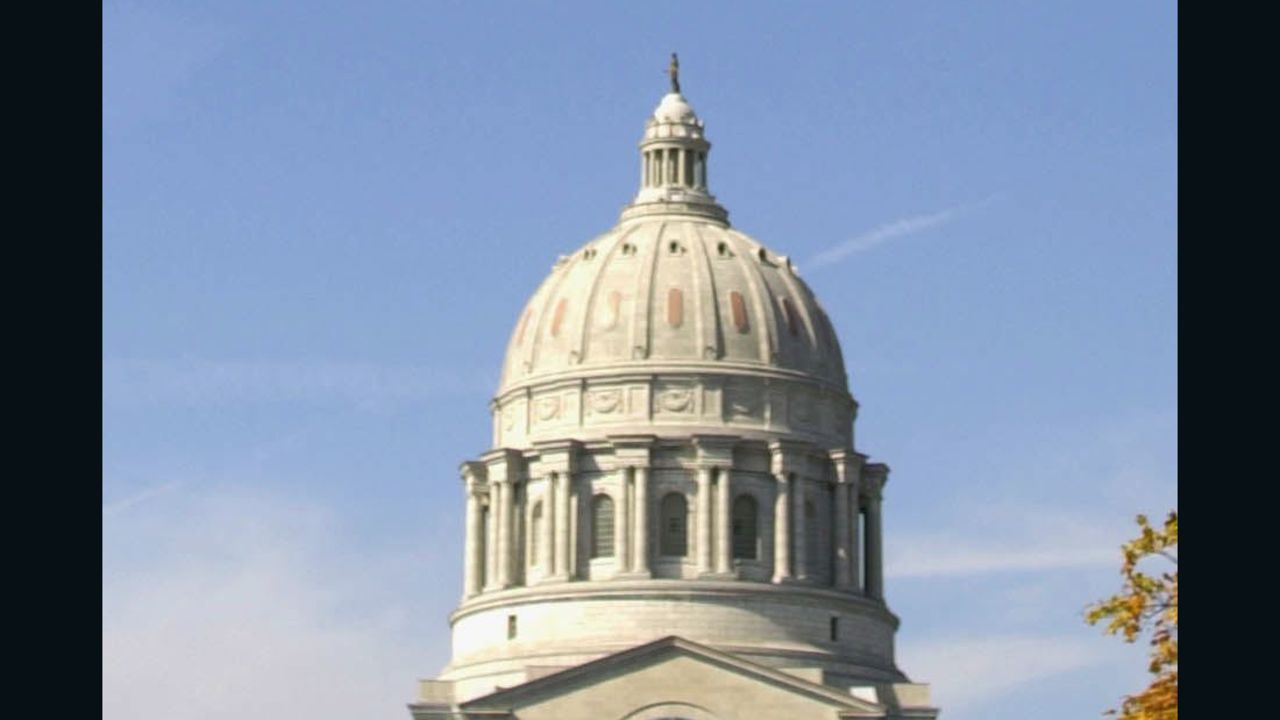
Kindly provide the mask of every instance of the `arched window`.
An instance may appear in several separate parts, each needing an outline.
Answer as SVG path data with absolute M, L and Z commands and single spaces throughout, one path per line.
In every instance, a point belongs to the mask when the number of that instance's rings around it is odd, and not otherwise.
M 592 558 L 609 557 L 614 554 L 614 508 L 612 499 L 608 495 L 601 494 L 595 496 L 592 502 L 591 528 L 592 534 Z
M 542 503 L 538 502 L 534 506 L 531 513 L 530 530 L 530 537 L 528 542 L 529 552 L 529 565 L 536 566 L 539 561 L 539 551 L 541 540 L 543 517 Z
M 758 508 L 756 500 L 751 495 L 740 495 L 735 499 L 732 509 L 732 554 L 735 559 L 757 559 L 757 516 Z
M 805 523 L 805 559 L 806 571 L 820 566 L 819 551 L 819 529 L 817 525 L 816 510 L 812 501 L 806 500 L 804 505 Z
M 670 493 L 663 497 L 660 508 L 660 555 L 674 557 L 684 557 L 687 553 L 687 503 L 682 493 Z

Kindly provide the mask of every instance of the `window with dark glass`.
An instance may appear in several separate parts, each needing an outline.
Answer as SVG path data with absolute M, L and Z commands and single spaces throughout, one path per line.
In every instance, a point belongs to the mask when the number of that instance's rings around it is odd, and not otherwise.
M 612 499 L 606 495 L 598 495 L 593 499 L 592 508 L 592 550 L 591 557 L 595 558 L 612 556 L 614 552 L 614 508 Z
M 539 550 L 542 532 L 542 503 L 540 502 L 534 505 L 531 515 L 529 547 L 529 565 L 537 565 L 539 561 Z
M 670 493 L 663 498 L 660 507 L 660 523 L 661 527 L 660 548 L 661 555 L 665 556 L 684 557 L 687 553 L 687 504 L 683 495 L 679 493 Z
M 757 517 L 758 509 L 756 500 L 751 495 L 741 495 L 734 501 L 732 509 L 732 554 L 735 559 L 757 559 Z

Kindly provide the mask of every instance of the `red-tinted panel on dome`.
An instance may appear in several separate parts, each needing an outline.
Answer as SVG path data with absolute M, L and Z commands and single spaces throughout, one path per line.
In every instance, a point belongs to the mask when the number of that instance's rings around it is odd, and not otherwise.
M 683 320 L 683 298 L 681 290 L 677 288 L 671 288 L 668 293 L 667 302 L 667 321 L 670 326 L 675 327 L 681 327 Z
M 749 324 L 744 299 L 740 293 L 734 291 L 730 293 L 730 301 L 732 317 L 733 322 L 739 333 L 746 333 L 749 329 Z
M 798 335 L 798 327 L 794 308 L 789 298 L 782 299 L 782 306 L 787 323 L 789 332 L 793 337 Z
M 566 299 L 562 298 L 558 302 L 555 309 L 551 329 L 551 334 L 553 337 L 558 336 L 563 320 L 566 308 Z
M 613 328 L 617 323 L 619 318 L 620 312 L 621 294 L 617 291 L 611 291 L 608 295 L 605 315 L 603 325 L 605 329 Z
M 531 307 L 525 311 L 520 323 L 517 338 L 517 345 L 522 345 L 530 318 L 532 311 Z

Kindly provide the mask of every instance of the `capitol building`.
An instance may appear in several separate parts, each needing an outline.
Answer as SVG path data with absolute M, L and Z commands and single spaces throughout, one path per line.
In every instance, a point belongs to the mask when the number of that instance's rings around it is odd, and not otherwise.
M 466 521 L 463 597 L 451 616 L 452 658 L 437 678 L 422 681 L 409 709 L 415 720 L 513 719 L 540 720 L 932 719 L 938 717 L 926 685 L 912 682 L 895 662 L 894 637 L 899 621 L 885 603 L 881 514 L 889 470 L 854 444 L 858 404 L 850 392 L 840 345 L 827 314 L 788 258 L 733 227 L 708 185 L 709 150 L 704 124 L 681 92 L 673 57 L 671 87 L 646 122 L 639 146 L 639 190 L 613 227 L 558 260 L 516 318 L 492 404 L 492 449 L 461 465 Z

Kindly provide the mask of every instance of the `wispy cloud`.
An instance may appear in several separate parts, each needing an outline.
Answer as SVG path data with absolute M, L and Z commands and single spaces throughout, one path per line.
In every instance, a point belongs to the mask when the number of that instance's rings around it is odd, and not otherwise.
M 391 403 L 420 401 L 433 396 L 467 394 L 485 395 L 492 389 L 497 373 L 430 368 L 421 366 L 331 362 L 296 362 L 261 360 L 215 360 L 187 358 L 178 360 L 107 359 L 103 367 L 104 403 L 123 405 L 177 403 L 202 405 L 253 402 L 334 402 L 377 406 Z
M 1006 635 L 998 636 L 946 638 L 902 645 L 898 653 L 900 665 L 911 670 L 912 677 L 931 684 L 933 704 L 944 708 L 948 716 L 963 717 L 970 708 L 1005 694 L 1018 687 L 1076 670 L 1105 663 L 1115 656 L 1110 645 L 1082 636 L 1058 635 Z
M 1071 569 L 1117 566 L 1120 560 L 1118 548 L 1127 530 L 1100 523 L 1099 519 L 1084 512 L 1071 512 L 1059 509 L 1012 504 L 957 508 L 955 527 L 943 527 L 924 532 L 910 532 L 895 536 L 887 549 L 886 575 L 896 578 L 942 578 L 1018 572 L 1041 572 Z
M 141 491 L 132 495 L 103 505 L 102 509 L 104 517 L 115 515 L 155 497 L 176 489 L 182 484 L 178 481 L 170 481 Z
M 891 240 L 920 233 L 946 225 L 954 220 L 991 202 L 995 197 L 990 197 L 979 202 L 950 208 L 937 212 L 898 219 L 878 226 L 866 232 L 825 249 L 806 261 L 805 268 L 812 269 L 827 266 L 835 263 L 851 255 L 869 250 Z
M 933 578 L 966 576 L 1010 572 L 1035 572 L 1076 568 L 1105 567 L 1118 564 L 1118 550 L 1111 545 L 1097 543 L 1081 546 L 1062 546 L 1047 542 L 1025 547 L 990 544 L 957 542 L 954 536 L 940 536 L 933 537 L 897 537 L 895 551 L 886 563 L 886 574 L 895 578 Z
M 399 720 L 413 695 L 415 677 L 431 675 L 446 660 L 447 629 L 441 621 L 424 630 L 413 625 L 416 617 L 443 618 L 456 597 L 443 591 L 425 599 L 421 579 L 453 571 L 451 561 L 403 549 L 357 549 L 340 516 L 321 506 L 241 489 L 173 494 L 104 524 L 103 653 L 103 720 L 242 718 L 248 720 L 300 717 L 334 720 L 354 717 Z

